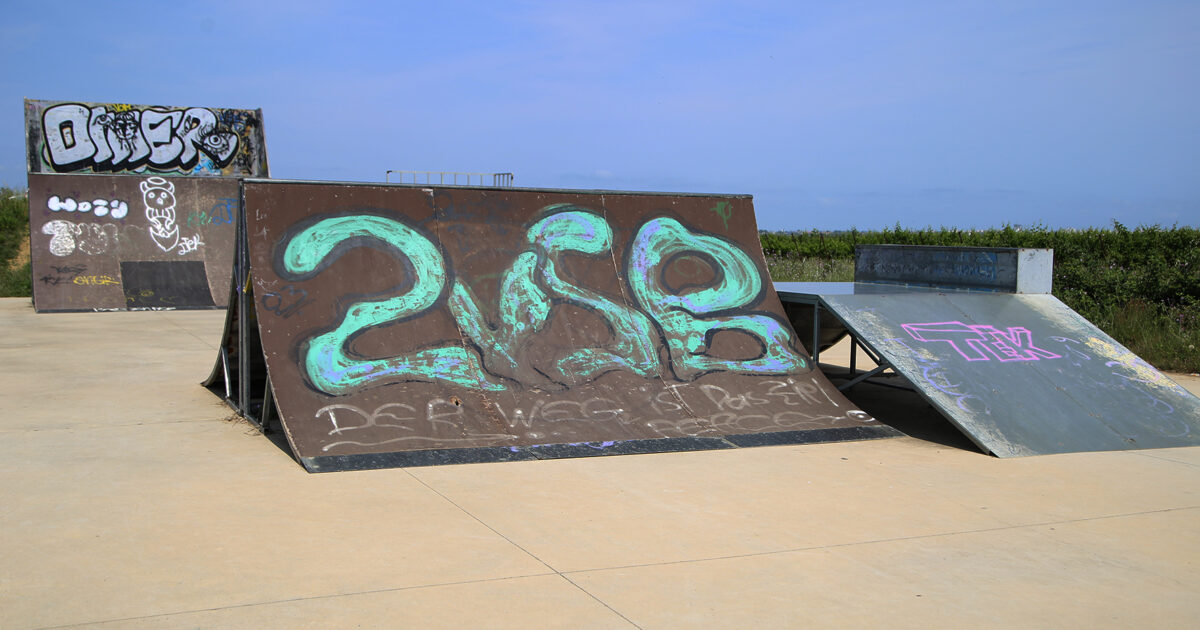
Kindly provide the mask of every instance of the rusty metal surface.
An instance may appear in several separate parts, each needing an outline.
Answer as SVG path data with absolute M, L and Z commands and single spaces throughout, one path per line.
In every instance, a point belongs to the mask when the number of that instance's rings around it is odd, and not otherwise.
M 239 181 L 227 178 L 34 174 L 29 175 L 31 255 L 34 307 L 39 311 L 72 311 L 222 307 L 227 303 L 232 262 Z
M 27 173 L 111 173 L 244 177 L 267 177 L 268 169 L 261 110 L 195 107 L 172 107 L 26 99 L 25 106 Z
M 819 297 L 863 342 L 884 356 L 934 406 L 984 450 L 1001 457 L 1070 452 L 1200 445 L 1200 400 L 1136 356 L 1052 296 L 919 291 L 858 284 L 849 293 L 841 286 Z
M 279 415 L 292 449 L 307 469 L 318 470 L 708 448 L 890 436 L 896 434 L 851 405 L 807 361 L 768 282 L 749 197 L 330 184 L 246 180 L 244 194 L 253 304 Z

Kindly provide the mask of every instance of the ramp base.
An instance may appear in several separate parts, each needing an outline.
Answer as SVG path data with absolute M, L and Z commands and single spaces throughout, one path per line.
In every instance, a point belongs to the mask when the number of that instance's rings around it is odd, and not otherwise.
M 467 448 L 308 457 L 299 458 L 301 463 L 309 472 L 332 472 L 479 463 L 559 459 L 569 458 L 699 451 L 754 447 L 870 440 L 903 436 L 901 432 L 884 425 L 865 427 L 848 427 L 813 430 L 731 435 L 710 438 L 692 437 L 533 445 L 529 446 Z

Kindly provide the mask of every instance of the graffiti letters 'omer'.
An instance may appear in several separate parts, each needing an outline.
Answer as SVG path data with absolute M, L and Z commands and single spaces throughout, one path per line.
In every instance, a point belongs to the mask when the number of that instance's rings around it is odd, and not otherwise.
M 199 107 L 179 108 L 152 107 L 116 104 L 60 103 L 41 101 L 26 101 L 26 116 L 31 172 L 153 172 L 206 175 L 266 175 L 260 113 L 255 110 L 216 109 Z

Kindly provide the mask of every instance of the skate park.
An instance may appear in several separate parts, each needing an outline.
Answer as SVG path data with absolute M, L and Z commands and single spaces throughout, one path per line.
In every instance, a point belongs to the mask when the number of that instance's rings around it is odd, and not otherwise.
M 297 625 L 443 627 L 633 627 L 760 626 L 921 627 L 967 624 L 982 627 L 1065 625 L 1189 627 L 1196 614 L 1197 495 L 1200 453 L 1196 447 L 1089 452 L 1008 458 L 985 455 L 914 393 L 866 384 L 857 387 L 856 402 L 916 437 L 622 456 L 485 463 L 310 474 L 295 462 L 279 432 L 270 441 L 199 384 L 218 350 L 224 313 L 215 310 L 36 314 L 27 299 L 0 299 L 4 336 L 5 438 L 12 452 L 3 465 L 5 558 L 1 613 L 5 627 L 280 627 Z M 822 353 L 829 370 L 849 364 L 845 345 Z M 1179 375 L 1180 383 L 1198 393 L 1200 380 Z
M 217 292 L 185 311 L 154 302 L 123 312 L 37 313 L 28 300 L 0 300 L 5 330 L 5 395 L 13 403 L 5 430 L 18 452 L 9 462 L 4 625 L 16 627 L 162 627 L 296 625 L 646 627 L 838 625 L 1071 625 L 1184 627 L 1195 615 L 1197 449 L 1188 443 L 1197 379 L 1161 373 L 1087 337 L 1038 330 L 1070 315 L 1028 316 L 1039 297 L 935 287 L 869 290 L 771 285 L 761 266 L 750 196 L 642 195 L 609 191 L 491 190 L 246 180 L 238 193 L 244 241 L 232 250 L 229 310 L 215 310 Z M 1054 450 L 1043 435 L 987 441 L 963 428 L 999 415 L 1005 401 L 1046 424 L 1061 423 L 1078 440 Z M 415 294 L 419 279 L 372 285 L 370 275 L 443 278 L 427 302 L 413 302 L 440 321 L 405 315 L 341 327 L 382 293 Z M 947 356 L 966 367 L 1008 370 L 991 398 L 952 386 L 963 379 L 931 378 L 936 393 L 900 389 Z M 1051 393 L 1074 387 L 1076 408 L 1039 402 L 1027 382 L 1051 381 Z M 1134 408 L 1110 419 L 1085 403 L 1115 390 Z M 346 217 L 369 218 L 375 232 L 351 224 L 340 240 L 320 239 Z M 394 432 L 413 430 L 421 410 L 425 424 L 412 449 L 396 450 Z M 308 244 L 322 255 L 290 265 L 290 243 Z M 433 242 L 425 260 L 387 238 Z M 903 336 L 911 352 L 910 366 L 883 341 Z M 1053 380 L 1104 363 L 1100 378 Z M 723 212 L 751 217 L 729 237 Z M 688 318 L 658 307 L 674 297 L 687 304 Z M 838 320 L 828 344 L 821 337 L 821 313 Z M 901 313 L 893 320 L 853 321 L 862 312 Z M 113 272 L 128 297 L 153 298 Z M 889 368 L 841 392 L 838 387 L 877 367 Z M 1125 443 L 1083 439 L 1115 428 Z M 1143 449 L 1144 434 L 1172 439 Z M 1005 453 L 1000 444 L 1023 444 L 1028 451 Z M 796 324 L 811 319 L 812 343 Z M 766 406 L 771 413 L 728 413 Z

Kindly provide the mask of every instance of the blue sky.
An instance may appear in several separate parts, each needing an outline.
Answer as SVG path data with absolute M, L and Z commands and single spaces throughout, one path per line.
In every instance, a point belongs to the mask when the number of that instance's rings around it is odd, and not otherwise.
M 973 228 L 1015 224 L 1061 227 L 1156 224 L 1200 225 L 1200 2 L 969 2 L 680 2 L 362 2 L 32 3 L 7 1 L 0 30 L 0 127 L 0 184 L 25 187 L 22 98 L 262 109 L 273 178 L 383 182 L 386 170 L 512 171 L 517 186 L 753 194 L 761 229 L 867 229 L 893 225 Z

